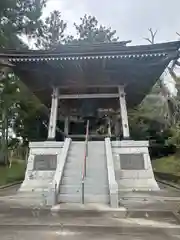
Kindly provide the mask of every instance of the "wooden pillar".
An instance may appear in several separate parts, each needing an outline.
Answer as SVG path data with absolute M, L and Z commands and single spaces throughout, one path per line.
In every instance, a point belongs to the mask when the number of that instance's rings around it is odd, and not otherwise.
M 49 122 L 48 136 L 48 140 L 55 140 L 56 134 L 56 125 L 57 121 L 58 105 L 58 88 L 53 88 L 52 101 L 51 106 L 51 110 Z
M 123 133 L 123 137 L 124 139 L 128 139 L 130 138 L 129 127 L 128 122 L 128 118 L 127 109 L 125 96 L 124 87 L 120 86 L 118 87 L 119 97 L 120 107 L 121 117 L 122 129 Z
M 69 134 L 69 116 L 66 116 L 64 122 L 64 132 L 67 137 Z

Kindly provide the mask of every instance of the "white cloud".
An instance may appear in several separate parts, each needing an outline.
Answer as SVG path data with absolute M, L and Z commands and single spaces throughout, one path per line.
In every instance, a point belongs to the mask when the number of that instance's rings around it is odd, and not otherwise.
M 133 40 L 133 44 L 141 44 L 147 42 L 142 38 L 147 37 L 148 33 L 148 28 L 152 27 L 154 30 L 158 29 L 158 32 L 156 40 L 158 42 L 177 40 L 176 32 L 180 30 L 180 16 L 179 12 L 180 6 L 180 0 L 153 0 L 149 1 L 139 0 L 111 0 L 113 1 L 105 0 L 60 0 L 49 0 L 47 7 L 45 11 L 46 16 L 51 10 L 57 9 L 61 11 L 63 17 L 68 23 L 69 27 L 69 31 L 73 32 L 73 23 L 78 21 L 80 17 L 87 13 L 96 16 L 99 22 L 107 26 L 111 26 L 113 29 L 117 30 L 117 33 L 121 40 Z

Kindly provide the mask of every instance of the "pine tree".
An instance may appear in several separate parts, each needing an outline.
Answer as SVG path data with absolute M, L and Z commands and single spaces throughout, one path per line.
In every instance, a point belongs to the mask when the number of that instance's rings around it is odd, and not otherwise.
M 40 18 L 42 14 L 42 10 L 45 5 L 46 0 L 0 0 L 0 22 L 1 26 L 0 33 L 0 48 L 19 49 L 27 47 L 20 38 L 20 37 L 24 35 L 29 36 L 33 36 L 41 22 Z M 8 164 L 8 156 L 7 152 L 8 146 L 8 131 L 11 126 L 14 119 L 15 115 L 17 115 L 17 105 L 16 105 L 19 100 L 19 95 L 22 93 L 17 85 L 17 81 L 15 81 L 15 75 L 11 74 L 11 70 L 6 67 L 5 72 L 1 78 L 0 109 L 1 109 L 0 113 L 1 131 L 1 156 L 0 163 Z M 5 69 L 1 62 L 0 66 L 0 70 Z
M 82 43 L 80 44 L 87 43 L 101 43 L 116 42 L 120 38 L 116 37 L 116 31 L 111 29 L 110 27 L 108 28 L 98 23 L 98 21 L 95 16 L 84 15 L 84 17 L 80 18 L 81 22 L 80 24 L 74 23 L 74 26 L 76 30 L 76 35 L 75 39 L 73 36 L 68 36 L 66 40 L 69 43 Z

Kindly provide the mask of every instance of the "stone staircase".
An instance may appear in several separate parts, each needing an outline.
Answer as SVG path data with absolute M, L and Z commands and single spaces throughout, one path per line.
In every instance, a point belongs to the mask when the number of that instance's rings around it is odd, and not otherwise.
M 85 203 L 94 203 L 109 204 L 108 174 L 107 176 L 107 163 L 105 153 L 105 146 L 103 141 L 95 142 L 88 142 L 88 153 L 89 153 L 87 161 L 87 175 L 85 179 Z M 69 150 L 62 180 L 60 188 L 59 197 L 58 196 L 59 203 L 82 203 L 82 176 L 84 156 L 85 146 L 85 142 L 72 142 Z

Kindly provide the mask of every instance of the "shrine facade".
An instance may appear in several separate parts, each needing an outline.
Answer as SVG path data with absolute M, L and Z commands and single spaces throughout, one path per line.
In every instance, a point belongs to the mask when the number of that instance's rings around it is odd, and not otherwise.
M 37 193 L 41 202 L 42 192 L 46 202 L 51 205 L 63 202 L 101 203 L 109 204 L 113 207 L 118 207 L 124 191 L 155 191 L 160 190 L 155 180 L 148 150 L 148 142 L 132 140 L 128 120 L 128 108 L 136 107 L 151 90 L 153 86 L 160 77 L 170 62 L 178 58 L 180 42 L 174 42 L 140 46 L 127 46 L 125 42 L 88 45 L 62 45 L 55 49 L 42 51 L 32 50 L 0 50 L 0 57 L 3 67 L 13 71 L 20 79 L 44 105 L 47 110 L 49 121 L 47 132 L 47 141 L 30 143 L 30 152 L 25 179 L 19 191 Z M 76 128 L 76 124 L 80 124 L 83 130 L 79 133 Z M 74 126 L 76 130 L 72 130 L 72 121 Z M 63 129 L 61 126 L 60 122 L 64 122 Z M 101 125 L 106 126 L 102 131 Z

